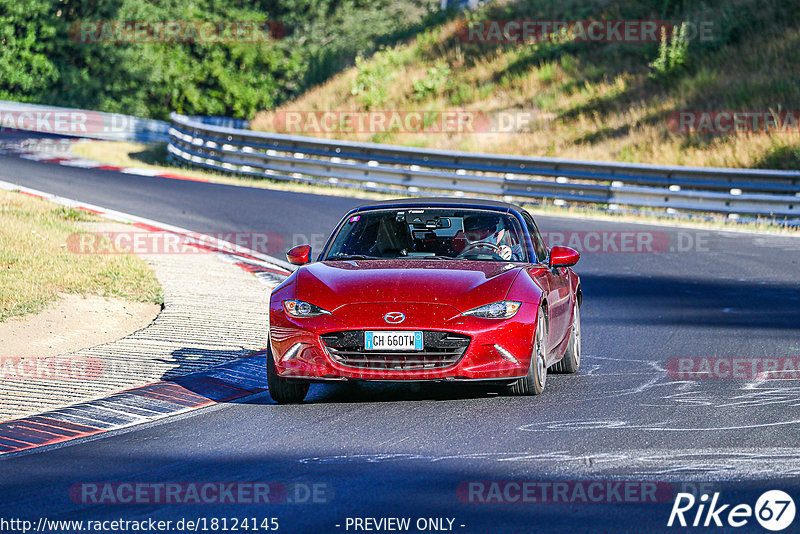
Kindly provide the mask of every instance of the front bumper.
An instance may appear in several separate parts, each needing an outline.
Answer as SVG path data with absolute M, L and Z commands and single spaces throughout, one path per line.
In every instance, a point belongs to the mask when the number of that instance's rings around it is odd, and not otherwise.
M 461 380 L 511 381 L 526 374 L 529 367 L 538 306 L 524 303 L 513 318 L 505 320 L 484 319 L 462 315 L 455 309 L 436 305 L 412 304 L 400 307 L 395 303 L 372 303 L 357 306 L 361 311 L 356 318 L 352 312 L 353 305 L 348 306 L 349 310 L 335 311 L 330 315 L 301 319 L 287 316 L 279 302 L 270 302 L 270 341 L 277 373 L 282 378 L 320 381 L 353 380 L 398 381 Z M 450 354 L 435 365 L 436 357 L 425 351 L 425 357 L 416 357 L 412 354 L 394 355 L 389 354 L 379 355 L 363 350 L 363 356 L 377 361 L 386 355 L 388 363 L 384 365 L 365 365 L 357 363 L 358 355 L 350 352 L 351 360 L 342 359 L 340 352 L 330 346 L 332 337 L 350 332 L 349 339 L 362 339 L 365 330 L 383 331 L 424 331 L 427 341 L 437 334 L 441 340 L 460 338 L 467 339 L 468 345 L 460 354 Z M 383 318 L 386 313 L 401 311 L 409 318 L 401 325 L 387 325 Z M 411 358 L 401 365 L 395 364 L 407 357 Z

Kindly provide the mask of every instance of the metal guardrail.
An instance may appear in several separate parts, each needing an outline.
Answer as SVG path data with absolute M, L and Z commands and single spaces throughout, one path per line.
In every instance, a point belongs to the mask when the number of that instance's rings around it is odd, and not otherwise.
M 24 103 L 0 100 L 0 128 L 4 128 L 41 133 L 49 135 L 117 141 L 126 141 L 148 143 L 168 141 L 168 131 L 170 126 L 168 122 L 142 118 L 121 114 Z
M 303 181 L 383 191 L 397 191 L 418 194 L 424 191 L 445 191 L 456 195 L 473 194 L 506 197 L 528 201 L 552 200 L 558 206 L 568 202 L 604 204 L 612 208 L 624 205 L 674 210 L 800 218 L 800 171 L 789 171 L 668 166 L 528 157 L 425 149 L 277 134 L 209 125 L 192 118 L 172 113 L 168 149 L 170 156 L 186 164 L 257 177 Z
M 250 121 L 243 119 L 239 119 L 222 116 L 186 116 L 189 120 L 198 121 L 207 125 L 218 126 L 228 128 L 241 129 L 245 129 L 249 128 Z

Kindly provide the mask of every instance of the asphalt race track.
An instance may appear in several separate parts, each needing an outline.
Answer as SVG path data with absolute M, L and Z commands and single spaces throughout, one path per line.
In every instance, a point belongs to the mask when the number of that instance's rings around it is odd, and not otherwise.
M 77 443 L 0 460 L 0 517 L 105 520 L 121 519 L 278 518 L 281 532 L 355 532 L 353 518 L 409 517 L 413 528 L 419 518 L 450 518 L 454 532 L 664 532 L 676 492 L 721 493 L 720 503 L 755 505 L 758 495 L 773 488 L 787 491 L 800 504 L 800 384 L 797 373 L 778 380 L 752 373 L 749 359 L 735 378 L 720 378 L 735 365 L 732 358 L 777 358 L 782 363 L 800 360 L 800 238 L 794 238 L 538 216 L 540 229 L 602 246 L 595 252 L 586 251 L 576 269 L 583 281 L 583 362 L 578 375 L 549 375 L 545 395 L 515 399 L 483 388 L 458 385 L 315 385 L 303 406 L 277 406 L 265 395 Z M 347 208 L 363 203 L 359 200 L 191 182 L 65 167 L 0 156 L 0 179 L 202 232 L 278 231 L 287 242 L 323 238 Z M 284 492 L 275 504 L 94 504 L 75 494 L 76 485 L 105 482 L 118 483 L 267 482 Z M 589 503 L 574 495 L 566 502 L 477 502 L 489 494 L 464 488 L 491 488 L 490 481 L 529 481 L 545 486 L 562 481 L 645 481 L 658 486 L 656 502 L 615 502 L 613 495 Z M 718 366 L 714 378 L 694 380 L 678 374 L 679 358 Z M 616 252 L 624 231 L 655 245 L 632 252 Z M 753 517 L 740 531 L 764 531 Z

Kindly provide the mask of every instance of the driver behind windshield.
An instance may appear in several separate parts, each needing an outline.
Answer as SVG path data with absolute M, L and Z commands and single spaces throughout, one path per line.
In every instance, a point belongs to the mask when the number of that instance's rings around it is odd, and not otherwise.
M 471 254 L 492 253 L 507 261 L 522 261 L 524 257 L 521 245 L 513 241 L 511 234 L 506 227 L 504 218 L 495 214 L 475 214 L 465 216 L 463 220 L 464 237 L 467 242 L 466 247 L 461 251 L 460 256 L 467 256 Z
M 525 261 L 525 254 L 520 243 L 519 235 L 510 217 L 498 213 L 482 212 L 465 213 L 440 210 L 426 210 L 424 214 L 414 214 L 415 221 L 408 222 L 405 212 L 385 211 L 353 215 L 346 221 L 333 241 L 327 256 L 327 260 L 350 259 L 395 259 L 399 258 L 416 259 L 434 258 L 439 259 L 459 259 L 481 261 Z

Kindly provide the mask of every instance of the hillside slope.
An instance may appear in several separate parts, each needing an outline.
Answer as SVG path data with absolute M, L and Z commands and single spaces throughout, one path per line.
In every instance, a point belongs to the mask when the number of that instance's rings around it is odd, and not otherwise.
M 431 27 L 406 43 L 384 49 L 283 106 L 257 114 L 251 125 L 255 129 L 438 148 L 576 158 L 673 164 L 800 169 L 800 132 L 790 124 L 780 131 L 743 127 L 738 132 L 686 133 L 676 126 L 676 113 L 688 110 L 714 118 L 717 111 L 776 113 L 800 117 L 800 4 L 794 0 L 660 0 L 609 2 L 602 0 L 576 0 L 561 2 L 533 0 L 497 3 Z M 708 28 L 703 38 L 666 34 L 666 42 L 583 42 L 556 35 L 528 42 L 476 42 L 464 36 L 465 19 L 486 23 L 492 20 L 667 20 L 679 29 L 681 23 L 690 23 L 689 29 Z M 356 111 L 390 115 L 397 111 L 465 111 L 473 117 L 532 117 L 528 125 L 521 121 L 509 132 L 492 128 L 482 133 L 429 133 L 366 127 L 355 133 L 341 128 L 317 128 L 306 112 L 315 110 Z M 302 112 L 303 121 L 287 126 L 287 112 Z M 436 124 L 435 113 L 427 119 Z

